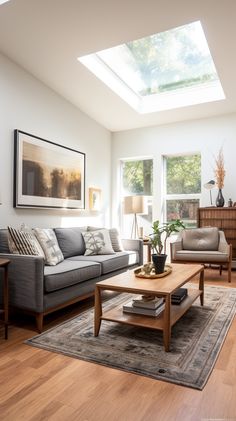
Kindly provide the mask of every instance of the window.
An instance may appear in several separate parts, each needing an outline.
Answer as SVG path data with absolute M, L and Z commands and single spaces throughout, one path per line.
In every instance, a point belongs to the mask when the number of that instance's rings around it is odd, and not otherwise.
M 152 195 L 153 170 L 153 161 L 149 159 L 145 159 L 147 160 L 142 160 L 122 161 L 122 176 L 123 196 L 130 195 L 143 195 L 147 196 Z
M 196 21 L 164 32 L 155 34 L 82 57 L 77 59 L 82 63 L 116 93 L 120 96 L 132 107 L 140 113 L 152 112 L 217 100 L 225 98 L 200 21 Z
M 199 154 L 193 154 L 195 155 L 173 156 L 167 156 L 164 158 L 165 176 L 165 220 L 168 221 L 179 218 L 184 221 L 186 227 L 195 227 L 197 222 L 197 210 L 199 205 L 201 190 L 201 158 Z
M 152 211 L 153 167 L 153 159 L 141 159 L 137 160 L 123 160 L 121 163 L 121 185 L 122 187 L 121 200 L 122 203 L 125 196 L 145 196 L 147 205 L 145 214 L 138 214 L 138 224 L 140 228 L 142 228 L 143 235 L 149 235 L 152 221 Z M 130 238 L 130 227 L 132 224 L 132 219 L 135 215 L 125 215 L 122 208 L 121 217 L 121 221 L 122 231 L 124 235 L 128 235 Z

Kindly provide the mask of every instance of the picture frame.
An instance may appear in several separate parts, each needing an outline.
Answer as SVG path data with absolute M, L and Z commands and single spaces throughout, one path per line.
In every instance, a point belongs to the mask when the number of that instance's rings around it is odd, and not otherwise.
M 22 131 L 15 129 L 14 132 L 14 189 L 13 206 L 17 208 L 46 208 L 85 209 L 85 153 L 70 148 Z
M 89 190 L 89 209 L 92 211 L 100 211 L 101 209 L 101 189 L 92 187 L 90 187 Z

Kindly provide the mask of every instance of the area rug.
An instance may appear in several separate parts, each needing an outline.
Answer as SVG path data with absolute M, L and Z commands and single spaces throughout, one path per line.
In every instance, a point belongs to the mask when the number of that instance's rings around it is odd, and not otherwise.
M 187 312 L 172 328 L 170 352 L 164 352 L 162 332 L 102 320 L 99 336 L 93 337 L 94 317 L 94 309 L 87 310 L 78 316 L 26 341 L 27 344 L 50 351 L 64 354 L 68 356 L 126 371 L 140 375 L 202 390 L 213 368 L 236 311 L 236 289 L 224 287 L 206 286 L 205 291 L 205 302 L 202 308 L 198 299 Z M 103 303 L 103 307 L 108 309 L 118 304 L 122 305 L 131 299 L 131 295 L 121 294 Z

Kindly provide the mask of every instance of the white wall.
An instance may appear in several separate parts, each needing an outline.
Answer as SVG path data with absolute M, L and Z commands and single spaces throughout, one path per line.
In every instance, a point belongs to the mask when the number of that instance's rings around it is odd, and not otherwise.
M 153 217 L 155 219 L 161 219 L 161 195 L 163 182 L 161 174 L 162 162 L 163 155 L 180 154 L 192 152 L 201 152 L 202 174 L 202 184 L 214 178 L 215 158 L 218 154 L 220 148 L 223 146 L 226 173 L 223 193 L 226 206 L 229 198 L 236 202 L 236 114 L 231 114 L 223 116 L 212 118 L 139 129 L 113 133 L 112 138 L 113 195 L 112 199 L 113 209 L 113 225 L 118 224 L 119 206 L 119 179 L 118 170 L 120 160 L 124 158 L 143 157 L 149 157 L 154 159 L 154 173 L 157 177 L 154 176 L 154 201 L 157 205 Z M 202 186 L 201 202 L 201 206 L 210 206 L 210 201 L 209 192 Z M 217 194 L 217 188 L 211 190 L 214 202 Z
M 45 227 L 56 226 L 67 226 L 92 224 L 109 226 L 110 218 L 110 181 L 111 133 L 81 112 L 75 107 L 5 57 L 0 54 L 0 187 L 2 202 L 0 209 L 0 227 L 5 227 L 10 224 L 16 227 L 23 222 L 31 226 L 41 226 Z M 78 150 L 86 154 L 86 184 L 85 188 L 86 206 L 86 211 L 70 210 L 13 209 L 13 129 L 18 129 L 65 146 Z M 102 189 L 103 212 L 95 214 L 88 211 L 88 190 L 90 186 Z

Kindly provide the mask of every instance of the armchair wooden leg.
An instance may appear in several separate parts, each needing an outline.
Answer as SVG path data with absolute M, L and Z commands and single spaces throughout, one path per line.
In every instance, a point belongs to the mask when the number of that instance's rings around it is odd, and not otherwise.
M 222 265 L 220 265 L 219 269 L 220 277 L 222 274 Z
M 228 281 L 230 284 L 231 280 L 231 260 L 228 265 Z
M 229 247 L 230 247 L 229 263 L 228 264 L 228 282 L 231 282 L 231 277 L 232 261 L 232 245 L 231 243 Z

